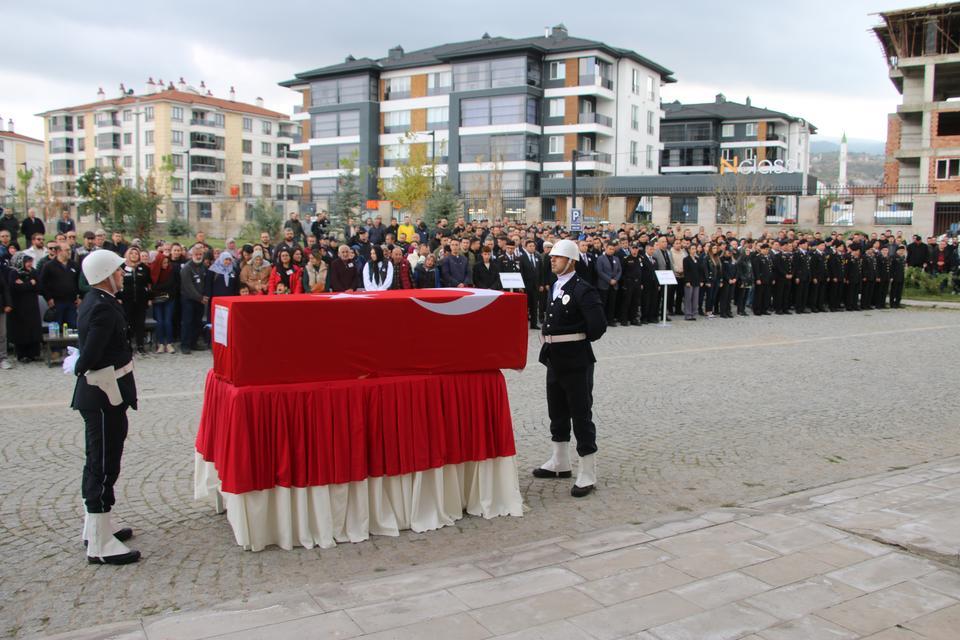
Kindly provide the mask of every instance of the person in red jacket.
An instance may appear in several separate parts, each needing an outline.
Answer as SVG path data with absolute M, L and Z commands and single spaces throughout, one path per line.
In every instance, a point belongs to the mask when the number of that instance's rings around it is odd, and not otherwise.
M 290 293 L 295 294 L 303 293 L 302 278 L 302 269 L 293 263 L 290 251 L 286 248 L 282 248 L 278 253 L 276 262 L 271 272 L 268 287 L 268 293 L 272 295 L 275 294 Z
M 411 266 L 405 255 L 401 247 L 395 246 L 391 252 L 390 258 L 394 268 L 394 281 L 390 289 L 414 289 Z

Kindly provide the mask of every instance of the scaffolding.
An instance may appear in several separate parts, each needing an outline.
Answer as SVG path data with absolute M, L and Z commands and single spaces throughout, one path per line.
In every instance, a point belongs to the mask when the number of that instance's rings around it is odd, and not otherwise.
M 901 59 L 952 54 L 960 53 L 960 2 L 954 2 L 879 13 L 883 24 L 876 26 L 873 30 L 880 43 L 890 68 L 896 68 Z

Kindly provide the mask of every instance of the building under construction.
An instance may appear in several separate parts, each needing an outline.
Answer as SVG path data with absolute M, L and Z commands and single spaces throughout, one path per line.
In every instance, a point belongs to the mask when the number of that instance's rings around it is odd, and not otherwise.
M 884 180 L 886 184 L 926 191 L 934 196 L 931 231 L 937 235 L 960 226 L 960 1 L 880 13 L 881 24 L 874 28 L 889 67 L 889 77 L 903 99 L 896 112 L 889 115 Z

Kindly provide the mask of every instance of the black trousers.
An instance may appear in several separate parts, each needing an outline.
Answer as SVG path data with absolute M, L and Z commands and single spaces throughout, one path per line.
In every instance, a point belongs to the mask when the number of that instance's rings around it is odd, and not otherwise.
M 548 303 L 548 295 L 550 290 L 550 286 L 544 291 L 538 292 L 538 319 L 540 323 L 543 323 L 545 315 L 545 311 L 547 307 Z
M 750 288 L 737 285 L 734 294 L 734 298 L 738 314 L 745 314 L 746 304 Z
M 886 308 L 886 300 L 889 288 L 890 280 L 882 280 L 875 285 L 873 303 L 876 308 Z
M 770 284 L 760 284 L 755 285 L 753 301 L 753 309 L 754 315 L 762 315 L 769 312 L 770 292 Z
M 678 284 L 673 286 L 671 290 L 672 298 L 673 298 L 672 305 L 668 305 L 668 307 L 672 307 L 672 314 L 677 315 L 684 314 L 683 306 L 684 290 L 685 288 L 683 278 L 677 278 Z
M 642 290 L 640 280 L 635 281 L 626 281 L 620 290 L 619 314 L 619 322 L 626 323 L 633 321 L 639 321 L 639 310 Z
M 784 278 L 778 278 L 774 284 L 772 284 L 772 307 L 775 312 L 779 313 L 783 309 L 784 303 L 784 291 L 786 284 Z
M 599 290 L 600 295 L 602 300 L 605 312 L 605 316 L 608 323 L 616 320 L 617 289 L 609 286 L 608 288 Z
M 873 294 L 876 283 L 875 280 L 869 280 L 862 282 L 860 305 L 861 309 L 869 309 L 873 308 Z
M 536 289 L 529 289 L 525 291 L 527 302 L 529 323 L 531 328 L 535 328 L 538 322 L 538 305 L 540 292 Z
M 123 448 L 128 429 L 126 405 L 95 411 L 80 411 L 85 424 L 85 445 L 86 457 L 82 477 L 82 494 L 88 513 L 108 513 L 114 504 L 114 485 L 120 473 L 120 465 Z
M 829 282 L 828 286 L 829 290 L 829 308 L 834 311 L 839 310 L 843 299 L 842 295 L 843 291 L 843 284 L 840 282 Z
M 592 420 L 592 396 L 594 369 L 594 363 L 572 370 L 558 371 L 548 365 L 546 383 L 548 411 L 550 422 L 551 438 L 553 442 L 569 442 L 571 438 L 571 429 L 577 441 L 577 454 L 582 457 L 596 452 L 596 428 Z
M 860 288 L 859 283 L 855 282 L 846 283 L 845 291 L 846 293 L 845 308 L 848 310 L 860 310 L 859 302 Z
M 901 302 L 904 285 L 904 281 L 891 281 L 890 294 L 890 307 L 899 307 Z
M 148 306 L 144 305 L 134 305 L 124 308 L 125 313 L 128 325 L 128 340 L 131 341 L 131 345 L 139 349 L 144 348 L 146 311 Z
M 799 284 L 795 281 L 793 286 L 794 298 L 794 308 L 797 313 L 805 312 L 808 303 L 809 281 L 805 280 L 800 280 Z
M 658 302 L 660 298 L 660 287 L 656 284 L 648 284 L 643 286 L 641 294 L 641 317 L 643 322 L 657 322 L 658 320 L 660 309 Z
M 826 285 L 821 279 L 816 283 L 811 283 L 809 292 L 810 302 L 810 306 L 816 311 L 826 311 Z
M 735 286 L 728 283 L 725 283 L 720 289 L 717 300 L 717 312 L 719 315 L 728 317 L 731 316 L 731 295 Z

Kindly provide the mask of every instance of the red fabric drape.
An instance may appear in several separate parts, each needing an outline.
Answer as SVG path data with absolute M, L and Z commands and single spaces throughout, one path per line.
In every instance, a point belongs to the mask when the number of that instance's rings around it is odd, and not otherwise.
M 280 385 L 234 386 L 210 370 L 207 377 L 204 404 L 195 449 L 216 467 L 224 492 L 237 493 L 275 488 L 319 486 L 362 480 L 369 477 L 394 476 L 458 463 L 516 455 L 505 380 L 499 370 L 438 375 L 422 375 Z

